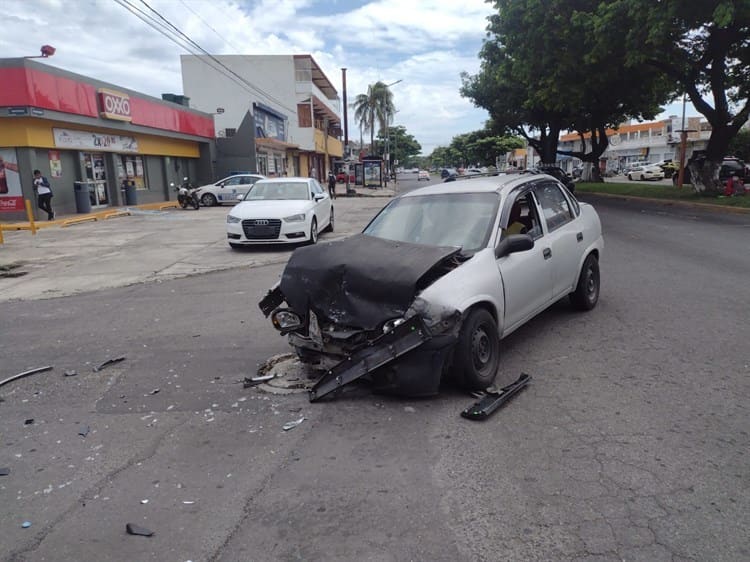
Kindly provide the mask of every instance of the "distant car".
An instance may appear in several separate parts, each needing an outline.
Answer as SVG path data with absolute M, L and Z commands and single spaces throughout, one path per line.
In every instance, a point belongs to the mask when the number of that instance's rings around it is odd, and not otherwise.
M 483 173 L 480 169 L 476 168 L 468 168 L 464 170 L 464 175 L 470 176 L 471 175 L 479 175 Z
M 345 183 L 346 181 L 346 175 L 344 171 L 339 171 L 336 176 L 336 181 L 339 183 Z M 351 183 L 355 183 L 355 176 L 353 172 L 350 172 L 349 182 Z
M 227 177 L 213 184 L 204 185 L 197 188 L 197 192 L 201 205 L 207 207 L 218 205 L 224 203 L 229 203 L 236 204 L 239 196 L 244 196 L 257 181 L 266 177 L 259 174 L 240 174 Z
M 271 244 L 308 242 L 315 245 L 320 231 L 334 231 L 334 209 L 329 195 L 315 178 L 283 177 L 257 181 L 241 202 L 231 209 L 226 219 L 228 243 L 233 248 L 257 244 Z
M 274 327 L 287 337 L 301 360 L 333 376 L 352 369 L 372 373 L 373 382 L 391 391 L 414 396 L 436 394 L 442 377 L 451 375 L 469 390 L 484 390 L 493 383 L 500 366 L 501 340 L 565 296 L 580 310 L 592 310 L 598 303 L 600 287 L 599 260 L 604 247 L 599 217 L 591 205 L 579 202 L 554 177 L 538 174 L 493 176 L 416 189 L 390 201 L 359 235 L 294 251 L 279 281 L 259 304 L 265 315 L 271 317 Z M 562 329 L 559 333 L 572 344 L 580 338 L 577 333 Z M 337 388 L 354 379 L 338 377 Z
M 559 166 L 546 165 L 544 166 L 539 166 L 534 168 L 535 171 L 553 176 L 567 187 L 571 192 L 575 192 L 575 183 L 570 175 Z
M 440 173 L 442 179 L 446 179 L 451 177 L 454 178 L 458 176 L 458 171 L 454 168 L 443 168 Z
M 734 157 L 724 157 L 719 173 L 719 179 L 724 185 L 730 177 L 735 176 L 739 177 L 746 184 L 750 179 L 747 175 L 746 171 L 747 169 L 745 163 L 741 159 Z M 688 184 L 692 183 L 690 175 L 690 169 L 686 166 L 684 173 L 684 183 Z M 677 185 L 679 173 L 675 173 L 672 177 L 673 185 Z
M 430 175 L 428 171 L 426 170 L 420 170 L 418 173 L 418 181 L 425 180 L 425 181 L 429 181 L 430 179 Z
M 631 166 L 630 170 L 627 175 L 629 181 L 638 180 L 642 181 L 649 180 L 657 180 L 664 179 L 665 175 L 663 170 L 659 164 L 652 164 L 651 163 L 644 165 L 637 165 Z

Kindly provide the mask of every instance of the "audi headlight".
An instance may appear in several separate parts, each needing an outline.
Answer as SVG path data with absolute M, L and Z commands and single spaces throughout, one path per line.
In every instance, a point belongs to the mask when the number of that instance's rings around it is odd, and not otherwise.
M 303 212 L 302 214 L 297 214 L 282 218 L 286 222 L 301 222 L 305 220 L 306 216 Z
M 282 334 L 302 327 L 303 323 L 299 315 L 287 308 L 280 308 L 271 313 L 271 319 L 273 324 L 276 329 L 282 332 Z
M 227 223 L 231 224 L 233 223 L 237 223 L 241 222 L 241 219 L 230 214 L 228 215 L 227 216 Z

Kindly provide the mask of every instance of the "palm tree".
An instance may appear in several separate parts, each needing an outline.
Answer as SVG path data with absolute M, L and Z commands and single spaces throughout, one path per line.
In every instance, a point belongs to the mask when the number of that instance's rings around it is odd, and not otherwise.
M 395 107 L 393 101 L 393 96 L 387 85 L 380 80 L 374 84 L 369 85 L 366 94 L 358 94 L 351 105 L 355 112 L 354 116 L 356 121 L 359 125 L 361 131 L 369 128 L 371 140 L 370 150 L 373 150 L 374 144 L 375 128 L 377 124 L 382 132 L 386 130 L 395 111 Z

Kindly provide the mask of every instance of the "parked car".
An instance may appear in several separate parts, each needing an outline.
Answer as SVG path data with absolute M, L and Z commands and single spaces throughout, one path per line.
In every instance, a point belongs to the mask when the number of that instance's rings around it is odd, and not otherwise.
M 464 171 L 464 175 L 480 175 L 484 173 L 479 169 L 477 168 L 468 168 Z
M 599 261 L 604 248 L 600 220 L 592 205 L 581 203 L 554 177 L 537 174 L 519 174 L 462 180 L 415 190 L 394 199 L 379 212 L 361 234 L 318 246 L 298 249 L 292 255 L 279 281 L 259 304 L 303 361 L 341 377 L 336 384 L 346 384 L 353 369 L 360 369 L 355 378 L 368 373 L 379 389 L 411 395 L 429 395 L 437 392 L 442 376 L 452 376 L 468 389 L 485 389 L 494 382 L 499 365 L 500 341 L 565 295 L 577 309 L 590 310 L 598 304 L 600 285 Z M 578 337 L 574 331 L 560 330 L 574 341 Z
M 420 170 L 418 173 L 418 181 L 425 180 L 425 181 L 429 181 L 430 179 L 430 175 L 428 171 L 426 170 Z
M 233 248 L 256 244 L 275 244 L 308 242 L 315 245 L 320 231 L 334 231 L 334 209 L 329 195 L 314 178 L 284 177 L 259 180 L 237 205 L 226 215 L 228 244 Z
M 719 178 L 722 184 L 726 184 L 726 183 L 730 177 L 735 176 L 739 177 L 746 184 L 750 178 L 746 173 L 747 168 L 743 160 L 735 157 L 725 157 L 722 162 L 719 172 Z M 683 183 L 687 184 L 692 183 L 690 173 L 689 167 L 685 167 Z M 677 185 L 679 174 L 675 173 L 672 177 L 673 185 Z
M 201 205 L 208 207 L 226 203 L 236 204 L 238 196 L 244 196 L 257 181 L 266 177 L 259 174 L 239 174 L 227 177 L 213 184 L 204 185 L 197 188 L 197 192 Z
M 345 183 L 346 181 L 346 173 L 342 170 L 337 173 L 336 177 L 336 181 L 339 183 Z M 350 171 L 349 178 L 349 182 L 351 183 L 355 183 L 355 175 L 353 171 Z
M 664 179 L 664 172 L 659 164 L 647 164 L 645 165 L 636 165 L 632 166 L 627 174 L 628 180 L 632 181 L 635 180 L 657 180 Z
M 459 174 L 456 168 L 452 168 L 448 167 L 450 168 L 442 168 L 440 173 L 441 175 L 441 179 L 454 178 L 458 176 Z
M 647 166 L 651 164 L 650 162 L 646 161 L 636 161 L 638 162 L 633 162 L 626 164 L 622 171 L 623 174 L 627 176 L 634 168 L 639 167 Z

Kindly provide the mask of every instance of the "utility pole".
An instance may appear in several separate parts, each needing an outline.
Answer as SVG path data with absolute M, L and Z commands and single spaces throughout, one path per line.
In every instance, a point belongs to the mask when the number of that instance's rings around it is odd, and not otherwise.
M 682 189 L 684 181 L 684 173 L 687 137 L 687 131 L 685 125 L 686 93 L 683 93 L 682 122 L 681 131 L 680 160 L 680 166 L 678 172 L 678 188 Z
M 348 131 L 348 112 L 347 97 L 346 74 L 346 68 L 342 68 L 342 83 L 344 134 L 344 167 L 346 191 L 347 196 L 350 195 L 350 180 L 349 163 L 350 159 Z

